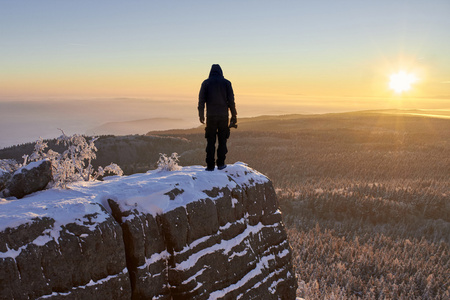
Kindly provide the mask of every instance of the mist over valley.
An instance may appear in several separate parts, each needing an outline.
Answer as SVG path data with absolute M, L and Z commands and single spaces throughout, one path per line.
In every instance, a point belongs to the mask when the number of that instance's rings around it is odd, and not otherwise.
M 60 128 L 67 134 L 80 134 L 93 135 L 112 134 L 116 135 L 135 134 L 144 134 L 150 131 L 193 128 L 199 126 L 197 107 L 197 100 L 194 96 L 192 99 L 174 100 L 158 100 L 134 98 L 94 99 L 36 100 L 0 100 L 0 149 L 6 147 L 18 144 L 36 141 L 40 137 L 45 138 L 57 138 L 61 133 Z M 419 106 L 419 101 L 410 100 L 407 106 L 401 103 L 382 101 L 375 98 L 359 99 L 340 98 L 318 99 L 310 98 L 301 100 L 296 96 L 285 98 L 270 95 L 246 97 L 246 101 L 241 101 L 240 96 L 236 96 L 238 119 L 267 115 L 306 114 L 318 114 L 377 109 L 409 109 L 414 108 L 423 109 L 427 108 L 438 112 L 437 115 L 448 114 L 448 109 L 442 109 L 446 101 L 435 99 Z M 430 114 L 422 111 L 416 113 L 425 114 Z

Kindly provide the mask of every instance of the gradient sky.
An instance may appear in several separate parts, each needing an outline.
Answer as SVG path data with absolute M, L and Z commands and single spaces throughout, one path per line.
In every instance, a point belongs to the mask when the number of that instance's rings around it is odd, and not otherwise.
M 388 87 L 389 74 L 401 70 L 412 72 L 420 79 L 402 98 L 433 99 L 442 107 L 450 107 L 450 0 L 389 0 L 363 1 L 357 0 L 263 1 L 91 1 L 33 0 L 29 1 L 0 1 L 0 100 L 45 98 L 136 97 L 151 99 L 185 99 L 196 102 L 201 82 L 207 77 L 211 64 L 218 63 L 223 67 L 225 77 L 231 80 L 237 97 L 243 104 L 266 103 L 273 101 L 304 101 L 321 98 L 380 99 L 397 97 Z

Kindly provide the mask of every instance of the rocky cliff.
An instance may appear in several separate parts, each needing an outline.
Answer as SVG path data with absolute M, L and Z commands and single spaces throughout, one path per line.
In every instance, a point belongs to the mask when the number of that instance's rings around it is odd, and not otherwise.
M 0 299 L 235 299 L 295 299 L 296 283 L 291 262 L 291 253 L 272 183 L 263 175 L 241 163 L 236 163 L 221 171 L 205 172 L 202 167 L 194 166 L 171 172 L 154 171 L 125 177 L 113 177 L 103 182 L 73 184 L 69 190 L 46 190 L 14 201 L 0 200 Z

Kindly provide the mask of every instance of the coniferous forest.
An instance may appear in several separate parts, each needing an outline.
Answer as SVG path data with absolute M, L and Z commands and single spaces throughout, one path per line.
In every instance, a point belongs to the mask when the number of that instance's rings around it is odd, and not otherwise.
M 227 163 L 241 161 L 268 176 L 276 189 L 294 255 L 294 263 L 299 283 L 298 296 L 307 299 L 450 299 L 450 119 L 429 117 L 396 111 L 361 112 L 319 115 L 268 116 L 238 120 L 238 129 L 232 129 L 228 147 Z M 180 156 L 180 166 L 204 164 L 206 142 L 203 127 L 194 129 L 151 132 L 144 136 L 103 136 L 95 143 L 98 149 L 96 165 L 116 163 L 128 174 L 154 169 L 160 153 L 170 154 L 176 151 Z M 32 153 L 34 143 L 0 149 L 0 159 L 13 158 L 19 161 L 23 154 Z M 58 147 L 50 141 L 49 147 Z

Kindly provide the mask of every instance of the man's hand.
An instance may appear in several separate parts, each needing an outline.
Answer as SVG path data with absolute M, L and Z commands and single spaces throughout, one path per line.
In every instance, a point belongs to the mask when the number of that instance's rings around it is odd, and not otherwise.
M 237 128 L 237 118 L 236 116 L 232 116 L 230 120 L 229 128 Z
M 205 122 L 205 117 L 203 116 L 199 116 L 199 119 L 202 124 L 206 123 Z

